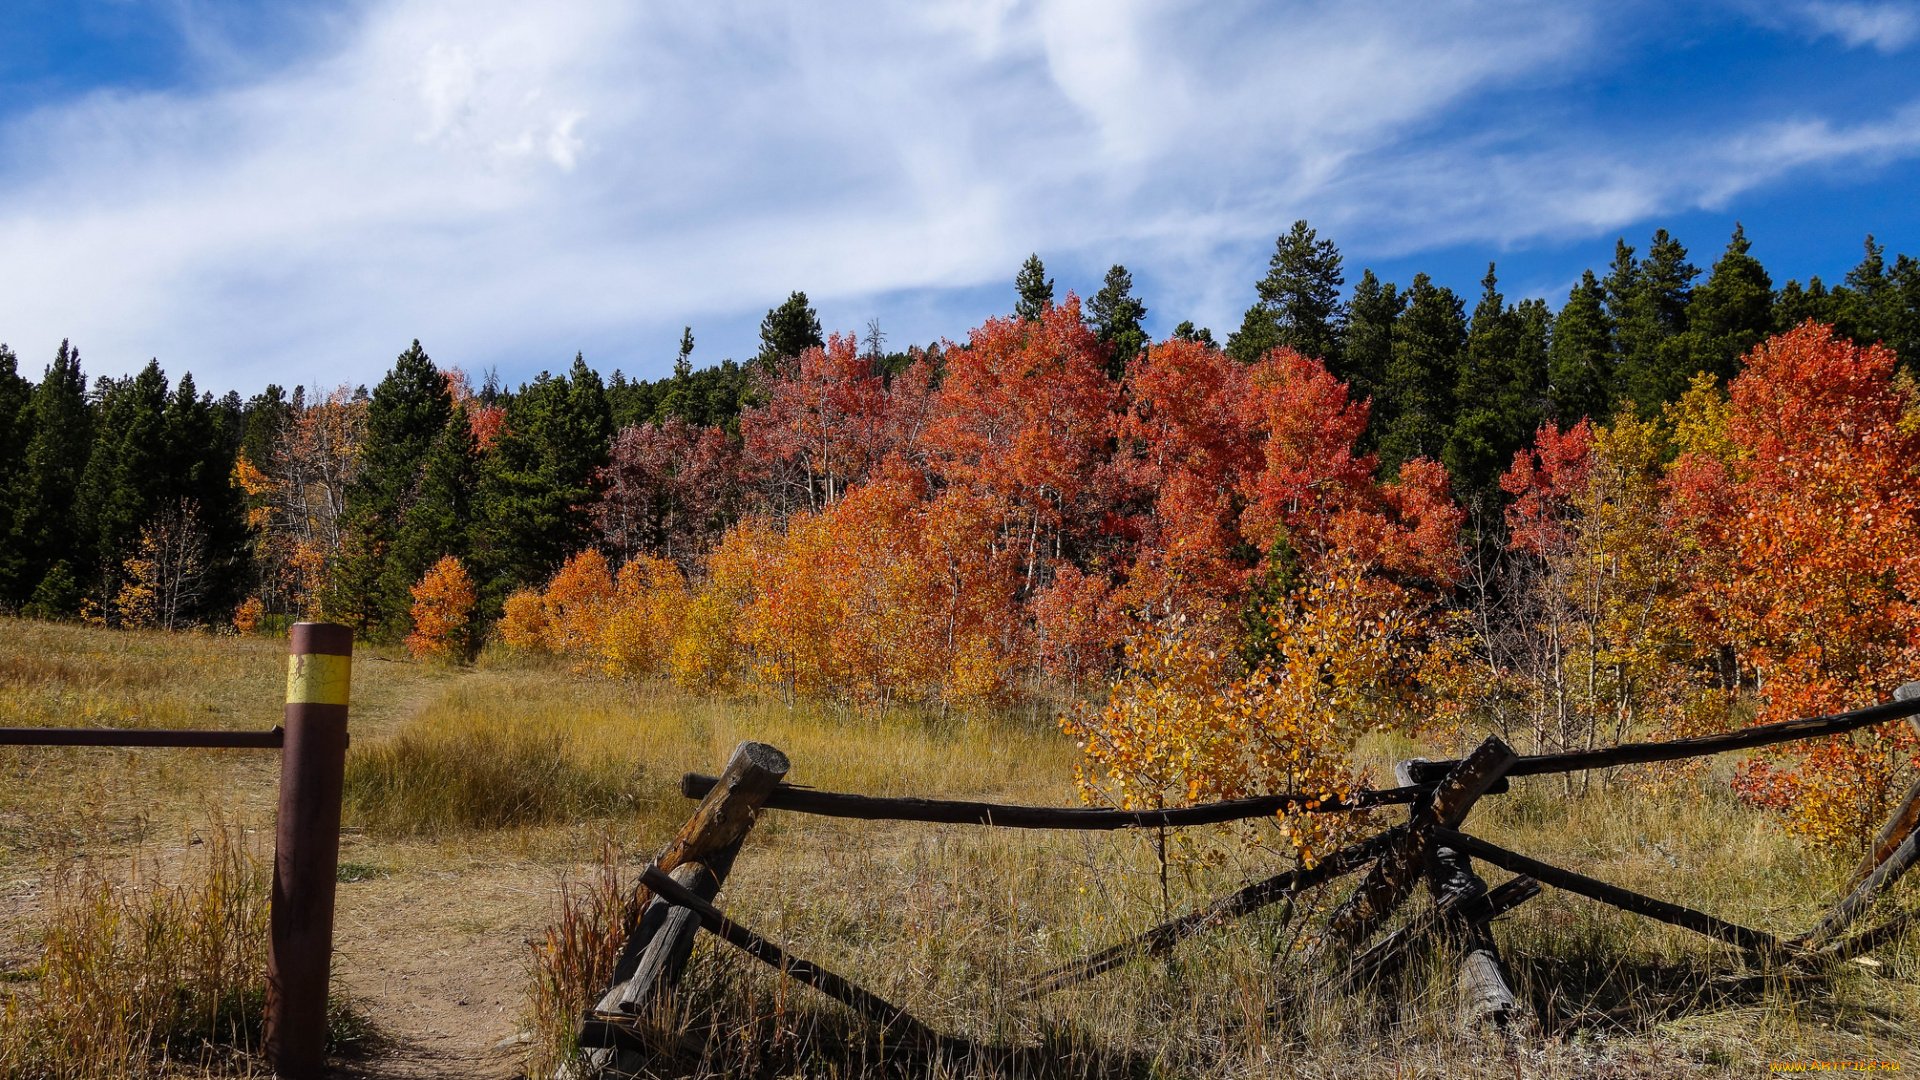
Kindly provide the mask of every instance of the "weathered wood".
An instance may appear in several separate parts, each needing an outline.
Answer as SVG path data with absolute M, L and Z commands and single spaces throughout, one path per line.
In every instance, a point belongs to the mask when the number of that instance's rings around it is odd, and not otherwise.
M 1851 892 L 1831 908 L 1813 929 L 1795 940 L 1796 944 L 1817 950 L 1835 939 L 1861 914 L 1866 910 L 1877 895 L 1896 881 L 1920 859 L 1920 832 L 1911 832 L 1891 856 L 1881 863 Z
M 1897 695 L 1894 701 L 1850 712 L 1760 725 L 1721 735 L 1697 737 L 1652 743 L 1632 743 L 1599 750 L 1521 757 L 1508 772 L 1509 776 L 1542 775 L 1684 759 L 1832 735 L 1920 715 L 1920 691 L 1910 698 Z M 1458 763 L 1454 761 L 1431 761 L 1418 766 L 1412 775 L 1418 783 L 1432 783 Z
M 1847 940 L 1829 945 L 1821 950 L 1822 955 L 1843 961 L 1871 952 L 1904 936 L 1920 919 L 1920 911 L 1908 911 L 1895 916 L 1878 925 Z
M 1313 957 L 1345 952 L 1369 938 L 1405 899 L 1418 875 L 1426 868 L 1428 850 L 1435 826 L 1453 827 L 1463 822 L 1477 799 L 1519 758 L 1498 736 L 1489 736 L 1474 752 L 1454 766 L 1436 788 L 1430 802 L 1415 804 L 1406 831 L 1371 869 L 1352 894 L 1331 916 L 1316 944 Z
M 1479 894 L 1451 893 L 1359 955 L 1343 972 L 1325 984 L 1332 989 L 1352 989 L 1388 976 L 1399 969 L 1421 944 L 1443 930 L 1473 923 L 1484 924 L 1537 895 L 1541 890 L 1537 880 L 1520 874 L 1492 890 Z
M 768 795 L 791 767 L 783 752 L 766 744 L 745 741 L 736 747 L 719 779 L 686 822 L 655 859 L 651 868 L 670 881 L 674 875 L 709 899 L 718 893 L 740 844 Z M 644 874 L 625 908 L 626 937 L 610 984 L 578 1031 L 584 1040 L 589 1025 L 610 1023 L 607 1017 L 638 1013 L 647 1009 L 663 990 L 676 985 L 699 926 L 655 898 Z M 605 1047 L 590 1056 L 590 1064 L 600 1068 L 609 1063 Z M 630 1031 L 628 1041 L 642 1038 L 637 1031 Z
M 1893 854 L 1904 840 L 1920 826 L 1920 778 L 1910 786 L 1900 803 L 1891 813 L 1876 836 L 1868 851 L 1849 877 L 1847 887 L 1852 888 L 1867 878 L 1873 870 Z M 1895 701 L 1905 701 L 1920 698 L 1920 681 L 1906 683 L 1895 691 Z M 1920 735 L 1920 716 L 1910 716 L 1908 721 Z
M 1352 872 L 1381 856 L 1404 829 L 1399 826 L 1335 852 L 1307 868 L 1281 873 L 1239 889 L 1206 907 L 1161 924 L 1081 960 L 1047 972 L 1029 983 L 1020 996 L 1025 998 L 1039 997 L 1093 978 L 1142 954 L 1165 952 L 1181 940 L 1232 919 L 1236 919 L 1295 896 L 1330 879 Z
M 1265 796 L 1170 809 L 1133 811 L 1092 808 L 1027 806 L 973 801 L 874 797 L 781 785 L 775 788 L 764 805 L 768 808 L 830 817 L 953 824 L 976 824 L 1007 828 L 1075 830 L 1103 830 L 1195 826 L 1272 816 L 1290 808 L 1322 813 L 1341 813 L 1380 806 L 1413 802 L 1430 791 L 1431 786 L 1354 793 L 1354 798 L 1345 801 L 1304 794 Z M 698 799 L 711 790 L 715 778 L 701 774 L 684 773 L 681 786 L 684 796 Z
M 966 1052 L 971 1048 L 962 1040 L 939 1035 L 908 1012 L 852 982 L 809 961 L 792 956 L 768 940 L 728 919 L 725 915 L 666 874 L 651 866 L 643 874 L 643 882 L 664 900 L 692 911 L 701 925 L 724 940 L 789 977 L 820 990 L 891 1031 L 897 1030 L 914 1042 L 952 1052 Z
M 1623 889 L 1575 872 L 1559 868 L 1444 827 L 1435 831 L 1436 840 L 1514 873 L 1529 875 L 1544 883 L 1637 914 L 1675 925 L 1760 954 L 1779 954 L 1790 947 L 1770 934 L 1727 922 L 1695 910 Z
M 1517 998 L 1507 980 L 1497 947 L 1486 918 L 1465 909 L 1475 906 L 1471 903 L 1487 894 L 1487 885 L 1472 869 L 1469 855 L 1450 846 L 1435 844 L 1429 862 L 1428 882 L 1437 909 L 1451 900 L 1452 913 L 1444 914 L 1466 946 L 1459 969 L 1460 1019 L 1469 1029 L 1489 1023 L 1504 1025 L 1518 1012 Z
M 1909 789 L 1900 804 L 1896 806 L 1876 836 L 1868 851 L 1849 876 L 1846 885 L 1849 889 L 1863 882 L 1873 871 L 1895 852 L 1920 824 L 1920 778 Z

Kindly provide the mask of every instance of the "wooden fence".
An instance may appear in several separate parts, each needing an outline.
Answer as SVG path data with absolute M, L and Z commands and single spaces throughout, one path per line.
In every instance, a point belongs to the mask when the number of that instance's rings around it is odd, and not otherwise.
M 1786 939 L 1546 863 L 1460 831 L 1478 799 L 1507 791 L 1509 778 L 1677 760 L 1827 736 L 1905 719 L 1920 729 L 1920 681 L 1902 687 L 1891 702 L 1846 713 L 1751 727 L 1728 734 L 1552 755 L 1520 756 L 1493 735 L 1459 761 L 1406 761 L 1396 767 L 1397 788 L 1356 793 L 1345 801 L 1283 795 L 1156 811 L 1040 807 L 912 798 L 878 798 L 788 786 L 786 755 L 764 743 L 740 743 L 719 776 L 686 775 L 681 792 L 700 803 L 687 822 L 643 873 L 627 905 L 625 942 L 610 985 L 577 1025 L 578 1040 L 595 1068 L 638 1069 L 648 1054 L 677 1054 L 686 1035 L 657 1028 L 646 1017 L 676 986 L 702 927 L 793 979 L 829 995 L 880 1025 L 883 1039 L 894 1047 L 952 1057 L 992 1051 L 935 1031 L 904 1010 L 852 981 L 793 955 L 712 906 L 754 821 L 768 809 L 855 819 L 970 824 L 1003 828 L 1087 830 L 1190 826 L 1266 817 L 1286 809 L 1335 814 L 1401 803 L 1410 807 L 1405 821 L 1306 866 L 1257 881 L 1200 908 L 1031 980 L 1021 991 L 1033 998 L 1097 977 L 1137 956 L 1170 950 L 1177 942 L 1349 874 L 1362 876 L 1307 949 L 1308 967 L 1326 988 L 1353 989 L 1392 972 L 1423 947 L 1445 942 L 1457 954 L 1464 1024 L 1504 1024 L 1520 1010 L 1488 923 L 1551 886 L 1725 942 L 1770 963 L 1831 963 L 1861 955 L 1901 937 L 1917 913 L 1899 915 L 1849 937 L 1848 932 L 1876 899 L 1920 858 L 1920 782 L 1887 820 L 1843 895 L 1808 932 Z M 1433 903 L 1386 936 L 1373 940 L 1423 881 Z M 1491 890 L 1474 870 L 1475 859 L 1517 876 Z

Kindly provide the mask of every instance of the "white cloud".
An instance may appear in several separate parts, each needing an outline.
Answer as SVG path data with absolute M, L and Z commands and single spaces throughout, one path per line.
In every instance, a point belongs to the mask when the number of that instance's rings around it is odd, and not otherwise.
M 579 344 L 613 346 L 687 322 L 734 329 L 702 337 L 704 357 L 746 353 L 757 314 L 799 285 L 826 309 L 896 292 L 914 296 L 896 341 L 964 332 L 967 320 L 934 322 L 925 296 L 1004 280 L 1028 251 L 1156 268 L 1165 299 L 1219 322 L 1238 310 L 1247 264 L 1221 255 L 1305 215 L 1381 252 L 1473 239 L 1507 242 L 1610 226 L 1667 206 L 1706 204 L 1791 169 L 1842 158 L 1911 153 L 1912 114 L 1855 128 L 1784 122 L 1716 143 L 1672 143 L 1662 165 L 1616 152 L 1577 129 L 1434 136 L 1456 111 L 1488 93 L 1565 83 L 1595 57 L 1596 9 L 1501 0 L 1384 0 L 1350 3 L 951 0 L 926 7 L 852 3 L 805 9 L 723 0 L 703 5 L 512 4 L 499 0 L 385 0 L 328 54 L 230 88 L 196 94 L 95 95 L 16 120 L 0 136 L 0 330 L 29 360 L 71 333 L 99 369 L 128 368 L 152 354 L 220 385 L 372 378 L 415 335 L 442 361 L 521 369 L 565 360 Z
M 1886 54 L 1899 51 L 1920 37 L 1920 7 L 1912 3 L 1893 2 L 1865 3 L 1816 1 L 1801 5 L 1800 14 L 1805 23 L 1818 34 L 1836 37 L 1852 48 L 1869 45 Z

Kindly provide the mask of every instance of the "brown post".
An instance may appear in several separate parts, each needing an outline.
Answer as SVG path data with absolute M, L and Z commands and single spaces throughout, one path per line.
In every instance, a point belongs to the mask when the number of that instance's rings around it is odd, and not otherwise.
M 352 644 L 351 628 L 330 623 L 298 623 L 291 627 L 283 751 L 271 902 L 265 1047 L 276 1078 L 304 1080 L 324 1074 L 328 1031 L 327 1005 L 347 730 Z

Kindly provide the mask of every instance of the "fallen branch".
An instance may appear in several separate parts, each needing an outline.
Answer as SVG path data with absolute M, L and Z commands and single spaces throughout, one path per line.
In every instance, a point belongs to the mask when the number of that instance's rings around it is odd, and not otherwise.
M 1769 934 L 1727 922 L 1695 910 L 1623 889 L 1575 872 L 1553 866 L 1445 827 L 1434 832 L 1437 840 L 1514 873 L 1529 875 L 1544 883 L 1625 910 L 1700 933 L 1754 952 L 1771 955 L 1790 950 L 1789 946 Z
M 1240 889 L 1208 906 L 1157 926 L 1081 960 L 1043 974 L 1021 991 L 1021 998 L 1038 997 L 1093 978 L 1142 954 L 1163 952 L 1182 940 L 1225 921 L 1240 918 L 1270 905 L 1295 896 L 1330 879 L 1350 873 L 1379 857 L 1404 829 L 1399 826 L 1328 855 L 1308 868 L 1284 872 Z
M 972 801 L 913 798 L 887 798 L 815 790 L 782 784 L 773 789 L 764 805 L 770 808 L 830 817 L 954 824 L 975 824 L 1009 828 L 1083 830 L 1196 826 L 1273 816 L 1291 808 L 1313 813 L 1345 813 L 1386 805 L 1411 802 L 1430 791 L 1431 786 L 1356 792 L 1350 801 L 1303 794 L 1273 795 L 1172 809 L 1134 811 L 1092 808 L 1026 806 Z M 715 777 L 689 772 L 682 777 L 682 795 L 701 799 L 712 787 Z

